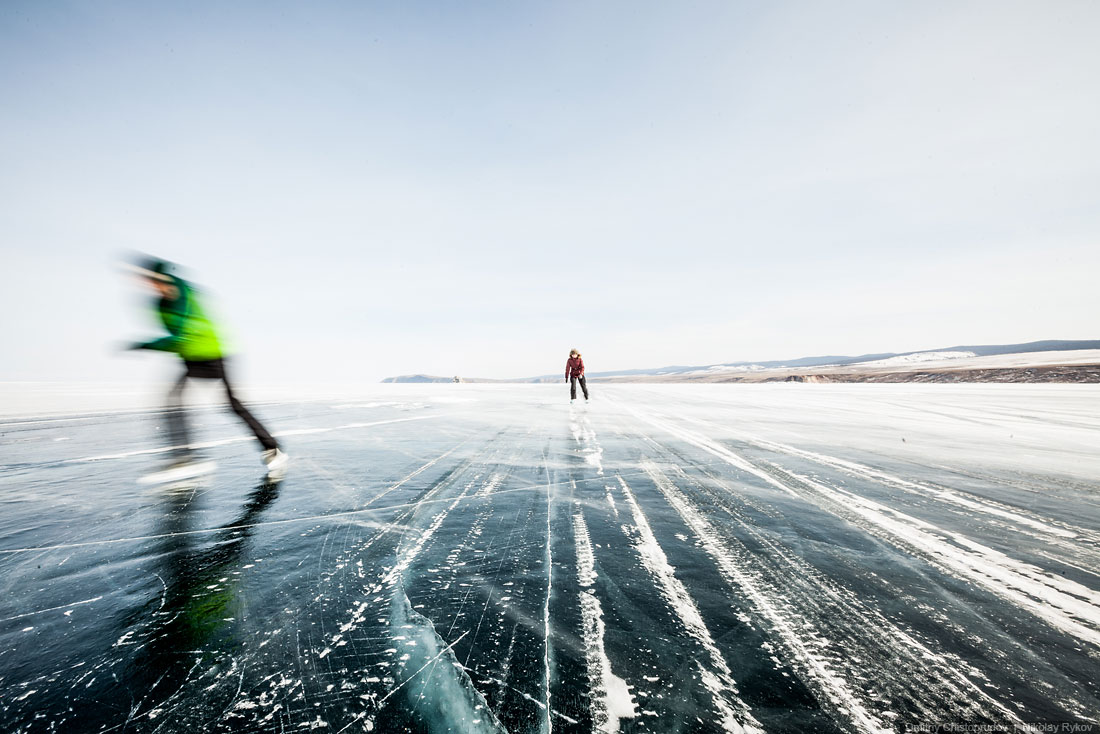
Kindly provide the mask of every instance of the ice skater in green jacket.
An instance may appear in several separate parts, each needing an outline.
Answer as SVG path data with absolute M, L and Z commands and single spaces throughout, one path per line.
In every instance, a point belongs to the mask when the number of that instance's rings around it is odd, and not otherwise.
M 172 466 L 182 466 L 194 461 L 182 398 L 187 381 L 191 378 L 219 380 L 223 383 L 231 409 L 247 424 L 262 446 L 264 462 L 271 473 L 282 470 L 288 460 L 275 439 L 235 396 L 226 371 L 225 356 L 214 325 L 203 310 L 197 292 L 186 281 L 172 273 L 172 267 L 169 263 L 146 257 L 130 267 L 157 296 L 156 307 L 160 319 L 168 334 L 160 338 L 131 345 L 132 349 L 156 350 L 177 353 L 186 369 L 168 393 L 168 436 L 173 458 Z

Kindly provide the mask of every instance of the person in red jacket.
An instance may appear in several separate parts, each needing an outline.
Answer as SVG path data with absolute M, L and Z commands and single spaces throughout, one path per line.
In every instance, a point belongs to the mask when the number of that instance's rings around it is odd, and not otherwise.
M 582 389 L 586 401 L 588 402 L 589 396 L 584 375 L 584 364 L 580 353 L 575 349 L 570 351 L 567 362 L 565 376 L 570 385 L 571 402 L 576 400 L 576 391 L 578 380 Z

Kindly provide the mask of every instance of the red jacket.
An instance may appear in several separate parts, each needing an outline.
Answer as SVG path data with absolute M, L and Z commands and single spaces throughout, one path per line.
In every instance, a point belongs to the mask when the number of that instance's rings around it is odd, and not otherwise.
M 568 380 L 571 376 L 580 378 L 584 376 L 584 364 L 582 358 L 578 356 L 579 357 L 571 357 L 567 360 L 565 376 Z

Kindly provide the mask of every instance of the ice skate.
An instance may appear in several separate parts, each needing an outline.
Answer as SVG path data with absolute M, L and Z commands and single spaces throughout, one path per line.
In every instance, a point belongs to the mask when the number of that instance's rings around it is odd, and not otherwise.
M 289 461 L 289 456 L 278 448 L 263 451 L 263 461 L 267 467 L 267 477 L 275 479 L 280 478 L 285 474 Z
M 144 475 L 138 479 L 138 484 L 149 485 L 165 484 L 199 477 L 213 472 L 216 467 L 215 462 L 195 457 L 183 457 L 170 462 L 159 469 Z

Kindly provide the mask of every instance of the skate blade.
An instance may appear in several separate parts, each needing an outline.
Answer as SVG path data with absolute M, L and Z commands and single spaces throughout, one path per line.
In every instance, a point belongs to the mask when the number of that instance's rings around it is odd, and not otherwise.
M 216 467 L 216 463 L 212 461 L 204 461 L 151 473 L 138 478 L 138 483 L 142 485 L 156 485 L 172 483 L 203 476 L 212 473 Z

